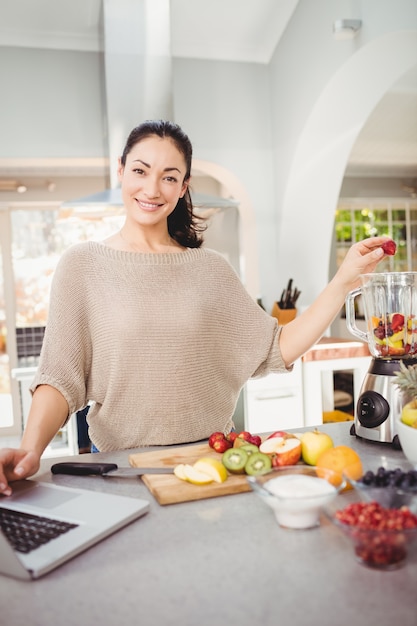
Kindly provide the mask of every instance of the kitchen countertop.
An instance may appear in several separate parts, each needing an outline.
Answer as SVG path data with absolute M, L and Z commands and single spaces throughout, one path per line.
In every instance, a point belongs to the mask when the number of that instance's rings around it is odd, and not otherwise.
M 309 350 L 302 356 L 302 361 L 305 362 L 324 360 L 364 357 L 371 357 L 367 343 L 352 339 L 329 337 L 323 337 Z
M 149 513 L 41 579 L 28 583 L 0 576 L 1 624 L 43 626 L 136 625 L 151 626 L 210 626 L 214 624 L 228 624 L 232 626 L 275 626 L 280 623 L 295 626 L 368 626 L 373 623 L 382 626 L 415 626 L 417 611 L 415 588 L 417 577 L 417 550 L 413 550 L 405 566 L 397 571 L 380 572 L 367 569 L 355 561 L 352 547 L 340 533 L 324 519 L 318 528 L 300 531 L 281 529 L 276 522 L 271 511 L 253 492 L 160 507 L 140 479 L 64 476 L 52 476 L 48 467 L 58 459 L 44 459 L 37 479 L 61 484 L 149 499 L 151 506 Z M 349 435 L 350 423 L 324 424 L 320 429 L 331 434 L 335 444 L 351 445 L 358 451 L 364 463 L 383 455 L 400 463 L 405 459 L 403 453 L 388 446 L 358 439 Z M 129 451 L 81 456 L 82 460 L 108 460 L 126 466 Z

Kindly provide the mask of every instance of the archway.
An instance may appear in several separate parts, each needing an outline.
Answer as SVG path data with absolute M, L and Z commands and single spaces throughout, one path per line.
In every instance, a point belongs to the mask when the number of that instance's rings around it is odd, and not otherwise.
M 279 265 L 290 266 L 296 283 L 302 286 L 302 305 L 310 304 L 328 282 L 329 264 L 334 222 L 334 212 L 349 155 L 359 133 L 374 107 L 385 93 L 400 77 L 417 63 L 417 31 L 403 31 L 384 35 L 364 46 L 347 61 L 331 79 L 317 101 L 299 139 L 284 195 L 280 226 L 278 255 Z M 309 263 L 308 258 L 314 258 L 314 263 Z
M 257 298 L 260 292 L 259 283 L 258 254 L 256 233 L 256 222 L 254 210 L 247 193 L 243 185 L 232 173 L 221 166 L 211 162 L 198 159 L 193 159 L 193 167 L 198 170 L 212 177 L 228 190 L 234 199 L 239 203 L 240 229 L 240 243 L 241 255 L 243 255 L 243 274 L 242 278 L 246 288 L 253 298 Z

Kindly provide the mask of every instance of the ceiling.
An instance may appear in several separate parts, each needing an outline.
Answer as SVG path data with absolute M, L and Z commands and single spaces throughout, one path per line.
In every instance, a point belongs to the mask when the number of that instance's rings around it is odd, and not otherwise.
M 268 62 L 297 5 L 299 0 L 259 0 L 253 1 L 229 0 L 170 0 L 171 48 L 173 57 L 182 57 L 263 63 Z M 417 183 L 417 66 L 399 81 L 380 101 L 361 132 L 350 156 L 347 173 L 352 176 L 395 176 L 409 179 L 413 185 Z M 102 32 L 102 0 L 9 0 L 0 0 L 0 46 L 17 46 L 98 51 L 103 49 Z M 152 0 L 166 4 L 169 0 Z

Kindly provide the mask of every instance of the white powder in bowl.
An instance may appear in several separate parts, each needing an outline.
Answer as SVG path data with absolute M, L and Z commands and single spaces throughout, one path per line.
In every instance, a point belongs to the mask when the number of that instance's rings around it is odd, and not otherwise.
M 272 495 L 266 500 L 274 510 L 277 521 L 281 526 L 300 529 L 313 527 L 318 525 L 320 508 L 337 494 L 337 489 L 326 480 L 313 476 L 293 474 L 275 477 L 267 481 L 264 486 Z

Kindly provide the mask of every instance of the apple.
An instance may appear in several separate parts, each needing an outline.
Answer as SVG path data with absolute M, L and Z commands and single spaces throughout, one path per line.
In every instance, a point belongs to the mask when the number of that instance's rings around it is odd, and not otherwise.
M 332 439 L 327 433 L 321 432 L 316 428 L 314 431 L 309 431 L 304 433 L 301 438 L 301 455 L 304 462 L 309 465 L 315 466 L 320 455 L 325 451 L 335 446 Z
M 269 439 L 277 437 L 286 438 L 291 435 L 285 431 L 283 431 L 279 430 L 281 431 L 276 431 L 271 434 L 266 438 Z
M 280 447 L 284 442 L 285 438 L 284 437 L 277 436 L 275 437 L 270 437 L 264 440 L 259 447 L 259 451 L 265 454 L 273 454 L 279 446 Z
M 211 434 L 208 440 L 208 443 L 211 448 L 213 448 L 213 445 L 215 441 L 220 440 L 224 440 L 225 438 L 225 436 L 223 432 L 217 431 Z
M 227 440 L 233 444 L 235 440 L 238 436 L 237 432 L 236 431 L 232 431 L 226 435 L 225 436 Z
M 250 432 L 246 431 L 241 431 L 238 435 L 239 438 L 243 439 L 248 442 L 252 436 Z
M 219 453 L 223 453 L 228 449 L 233 447 L 233 444 L 224 437 L 223 439 L 218 439 L 214 441 L 212 446 L 211 446 L 215 451 Z
M 301 441 L 295 437 L 283 437 L 277 436 L 275 437 L 270 437 L 263 442 L 259 448 L 260 452 L 270 455 L 272 459 L 272 464 L 274 467 L 291 465 L 297 464 L 301 457 Z
M 283 439 L 280 445 L 276 449 L 272 456 L 272 466 L 277 467 L 293 465 L 297 464 L 301 457 L 301 443 L 298 439 L 294 438 L 289 438 L 287 439 Z
M 401 413 L 401 421 L 405 424 L 414 428 L 417 428 L 417 400 L 412 400 L 403 406 Z
M 262 441 L 260 436 L 254 435 L 247 431 L 241 431 L 236 437 L 233 442 L 233 447 L 237 448 L 242 446 L 248 443 L 255 445 L 259 447 Z
M 258 449 L 261 444 L 262 440 L 260 436 L 256 435 L 251 435 L 251 437 L 249 441 L 247 442 L 258 447 Z

